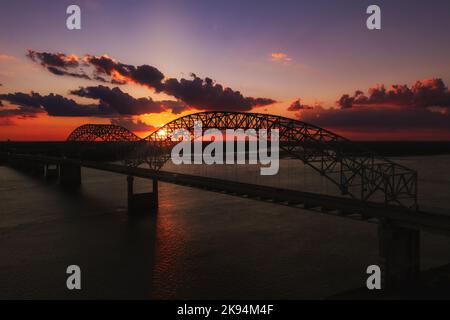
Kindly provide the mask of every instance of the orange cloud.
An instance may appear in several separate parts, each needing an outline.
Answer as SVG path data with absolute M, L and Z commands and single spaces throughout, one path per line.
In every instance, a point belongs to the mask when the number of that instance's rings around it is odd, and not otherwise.
M 279 59 L 287 57 L 288 55 L 284 53 L 272 53 L 271 56 L 276 59 Z
M 288 54 L 280 52 L 275 52 L 277 53 L 271 53 L 271 60 L 277 62 L 281 62 L 285 64 L 286 64 L 292 61 L 292 60 L 288 55 Z

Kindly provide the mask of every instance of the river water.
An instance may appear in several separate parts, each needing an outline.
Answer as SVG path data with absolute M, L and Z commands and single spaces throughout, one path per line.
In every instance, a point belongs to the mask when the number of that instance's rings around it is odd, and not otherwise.
M 331 216 L 289 207 L 163 183 L 159 187 L 160 207 L 157 215 L 134 218 L 127 217 L 126 200 L 126 180 L 124 176 L 88 169 L 82 169 L 82 187 L 75 192 L 62 189 L 53 181 L 46 181 L 8 167 L 0 167 L 0 298 L 106 298 L 181 299 L 250 298 L 285 299 L 322 298 L 365 285 L 367 266 L 378 262 L 377 228 L 374 224 Z M 249 182 L 283 185 L 304 190 L 332 194 L 336 193 L 335 187 L 296 161 L 282 160 L 280 174 L 269 181 L 254 174 L 257 168 L 199 167 L 181 168 L 168 164 L 164 169 L 217 176 Z M 450 156 L 394 158 L 398 162 L 419 171 L 419 202 L 422 208 L 430 208 L 445 213 L 450 212 Z M 422 269 L 450 263 L 450 238 L 423 233 L 422 242 Z M 69 291 L 66 287 L 66 267 L 73 264 L 79 265 L 82 272 L 82 291 Z M 151 191 L 151 181 L 136 179 L 136 192 Z

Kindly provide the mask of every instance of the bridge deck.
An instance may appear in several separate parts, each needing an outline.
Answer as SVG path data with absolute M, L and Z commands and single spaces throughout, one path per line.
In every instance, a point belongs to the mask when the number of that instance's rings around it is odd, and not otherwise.
M 299 191 L 233 181 L 199 176 L 161 171 L 156 171 L 143 168 L 132 168 L 117 164 L 37 155 L 13 154 L 8 154 L 9 160 L 27 160 L 37 162 L 72 165 L 149 179 L 157 179 L 164 182 L 204 189 L 209 191 L 225 193 L 237 196 L 276 203 L 343 217 L 378 222 L 382 221 L 389 222 L 395 225 L 434 233 L 438 233 L 450 236 L 450 216 L 431 212 L 415 211 L 393 206 L 386 206 L 380 203 L 368 202 L 353 199 Z

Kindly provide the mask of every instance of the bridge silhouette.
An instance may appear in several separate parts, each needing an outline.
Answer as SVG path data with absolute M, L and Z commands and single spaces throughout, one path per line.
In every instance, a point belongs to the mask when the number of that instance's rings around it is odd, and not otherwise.
M 68 137 L 67 142 L 92 142 L 96 141 L 137 143 L 136 149 L 138 164 L 144 162 L 151 163 L 157 159 L 162 159 L 159 164 L 164 163 L 170 156 L 171 137 L 178 130 L 183 129 L 189 131 L 193 140 L 195 123 L 200 122 L 204 130 L 213 128 L 221 130 L 232 129 L 254 130 L 267 129 L 279 129 L 280 149 L 296 159 L 300 160 L 336 185 L 343 194 L 364 201 L 368 201 L 380 194 L 385 204 L 393 204 L 413 208 L 417 208 L 417 175 L 415 171 L 380 156 L 347 139 L 327 130 L 301 121 L 273 115 L 254 113 L 224 112 L 200 112 L 176 119 L 159 128 L 146 137 L 142 139 L 123 127 L 112 125 L 101 125 L 89 124 L 78 127 Z
M 67 138 L 64 155 L 58 156 L 12 152 L 2 153 L 2 157 L 15 166 L 30 166 L 43 165 L 47 174 L 51 174 L 51 167 L 56 165 L 60 183 L 73 186 L 81 183 L 81 167 L 91 168 L 127 175 L 129 212 L 156 212 L 158 205 L 158 181 L 171 183 L 291 206 L 327 214 L 377 223 L 379 228 L 380 262 L 382 267 L 384 287 L 395 287 L 418 279 L 420 272 L 420 232 L 424 231 L 450 235 L 450 216 L 420 211 L 418 203 L 417 172 L 383 157 L 349 140 L 323 128 L 297 120 L 268 114 L 219 111 L 195 113 L 178 118 L 157 129 L 144 139 L 124 128 L 116 125 L 88 124 L 76 128 Z M 195 122 L 201 122 L 203 130 L 214 128 L 220 130 L 235 129 L 279 129 L 280 149 L 292 159 L 300 160 L 334 185 L 342 196 L 334 196 L 276 187 L 182 173 L 165 172 L 161 169 L 170 156 L 171 147 L 178 141 L 172 141 L 173 134 L 180 129 L 187 130 L 194 141 Z M 105 143 L 122 159 L 122 164 L 81 159 L 77 155 L 77 150 L 98 145 L 98 141 Z M 153 180 L 153 191 L 145 194 L 134 194 L 133 189 L 133 176 Z M 142 167 L 146 163 L 150 168 Z

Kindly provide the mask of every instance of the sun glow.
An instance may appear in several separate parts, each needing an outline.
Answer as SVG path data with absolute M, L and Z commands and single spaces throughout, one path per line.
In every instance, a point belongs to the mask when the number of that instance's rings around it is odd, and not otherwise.
M 162 124 L 157 130 L 156 135 L 160 138 L 166 138 L 168 134 L 168 132 L 165 128 L 161 128 L 164 126 Z

